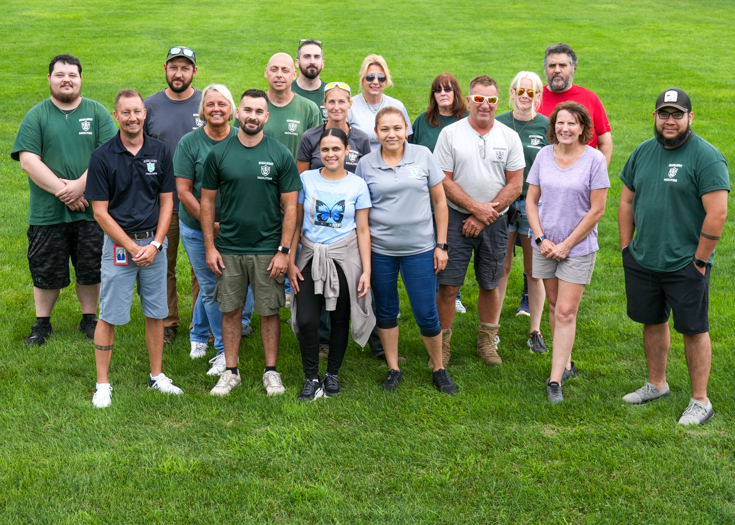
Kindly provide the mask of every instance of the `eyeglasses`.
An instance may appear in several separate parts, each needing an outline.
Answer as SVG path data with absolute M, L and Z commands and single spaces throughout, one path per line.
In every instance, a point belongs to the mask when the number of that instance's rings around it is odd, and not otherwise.
M 434 88 L 434 93 L 438 93 L 445 92 L 449 93 L 453 92 L 453 88 L 450 86 L 443 86 L 435 89 Z
M 478 145 L 479 145 L 482 159 L 485 159 L 486 154 L 485 152 L 486 148 L 486 144 L 485 139 L 484 137 L 480 137 Z
M 386 75 L 381 74 L 377 75 L 373 74 L 369 74 L 364 77 L 369 83 L 370 83 L 374 82 L 377 77 L 378 82 L 382 84 L 385 83 L 387 78 Z
M 536 92 L 532 89 L 525 90 L 524 88 L 516 88 L 516 92 L 518 96 L 522 96 L 525 92 L 526 93 L 528 97 L 532 98 L 535 96 Z
M 664 121 L 668 120 L 670 116 L 674 118 L 676 120 L 680 120 L 685 116 L 685 112 L 675 112 L 657 111 L 656 113 L 659 119 L 663 121 Z
M 300 43 L 309 42 L 313 42 L 319 45 L 322 45 L 322 42 L 317 40 L 311 39 L 302 39 L 301 38 Z
M 189 58 L 193 57 L 195 53 L 191 49 L 184 47 L 173 47 L 169 49 L 169 55 L 182 55 Z
M 486 101 L 490 104 L 496 104 L 499 100 L 497 96 L 493 96 L 487 97 L 478 95 L 474 95 L 470 97 L 475 103 L 480 104 L 484 103 Z
M 331 82 L 326 84 L 325 89 L 325 93 L 328 91 L 338 87 L 345 90 L 351 95 L 351 89 L 349 85 L 343 82 Z

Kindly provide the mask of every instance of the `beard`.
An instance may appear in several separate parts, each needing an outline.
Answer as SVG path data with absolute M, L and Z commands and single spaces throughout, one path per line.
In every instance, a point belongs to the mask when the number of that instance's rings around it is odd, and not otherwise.
M 171 82 L 167 80 L 167 83 L 170 89 L 175 93 L 182 93 L 187 90 L 190 86 L 192 81 L 187 82 L 183 81 L 181 87 L 176 88 L 175 86 L 174 88 L 173 82 Z
M 572 86 L 573 80 L 574 75 L 573 74 L 563 80 L 558 76 L 552 76 L 552 78 L 547 77 L 547 85 L 550 91 L 555 92 L 562 92 L 567 90 Z
M 245 127 L 248 122 L 239 121 L 240 129 L 247 135 L 252 136 L 256 135 L 262 131 L 265 123 L 261 123 L 254 129 L 249 129 Z
M 302 75 L 311 80 L 312 80 L 316 79 L 319 75 L 320 74 L 320 70 L 316 67 L 312 67 L 312 68 L 305 69 L 303 68 L 299 68 Z
M 51 88 L 50 87 L 50 92 L 52 97 L 61 103 L 67 104 L 73 102 L 80 97 L 80 91 L 74 91 L 70 93 L 59 91 L 58 92 Z
M 656 140 L 663 146 L 668 149 L 674 149 L 680 146 L 689 139 L 691 132 L 690 125 L 687 125 L 687 128 L 682 132 L 673 138 L 666 138 L 658 129 L 654 124 L 654 131 Z

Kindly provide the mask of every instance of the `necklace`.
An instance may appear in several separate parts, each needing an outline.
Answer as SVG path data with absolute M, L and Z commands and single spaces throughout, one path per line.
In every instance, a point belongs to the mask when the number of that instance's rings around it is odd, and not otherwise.
M 65 115 L 66 120 L 68 120 L 68 117 L 72 114 L 80 107 L 81 103 L 81 101 L 80 100 L 80 104 L 72 110 L 68 112 L 64 110 L 63 110 L 54 104 L 54 105 L 61 113 Z
M 363 98 L 366 104 L 373 114 L 378 114 L 376 113 L 380 110 L 384 100 L 381 93 L 381 98 L 378 104 L 377 103 L 377 108 L 373 108 L 375 107 L 369 103 Z
M 527 121 L 519 133 L 516 128 L 516 119 L 514 115 L 512 115 L 512 120 L 514 131 L 520 135 L 528 124 L 529 123 L 534 119 L 532 118 Z

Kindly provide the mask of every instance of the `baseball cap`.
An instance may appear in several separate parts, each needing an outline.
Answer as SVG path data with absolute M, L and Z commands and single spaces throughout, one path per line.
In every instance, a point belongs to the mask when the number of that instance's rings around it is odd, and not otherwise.
M 174 58 L 182 57 L 187 59 L 191 61 L 193 65 L 196 65 L 196 57 L 194 51 L 189 48 L 181 46 L 175 46 L 168 49 L 168 54 L 166 59 L 166 63 L 167 63 Z
M 678 88 L 670 88 L 661 93 L 657 98 L 655 110 L 656 111 L 663 107 L 673 107 L 685 112 L 692 112 L 692 105 L 689 97 L 684 91 Z

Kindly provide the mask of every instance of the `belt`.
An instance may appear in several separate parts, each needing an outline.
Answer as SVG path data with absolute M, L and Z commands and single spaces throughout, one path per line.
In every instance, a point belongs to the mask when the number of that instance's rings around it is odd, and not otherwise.
M 129 233 L 128 232 L 128 236 L 132 239 L 137 240 L 143 240 L 155 236 L 155 231 L 147 231 L 149 232 Z

